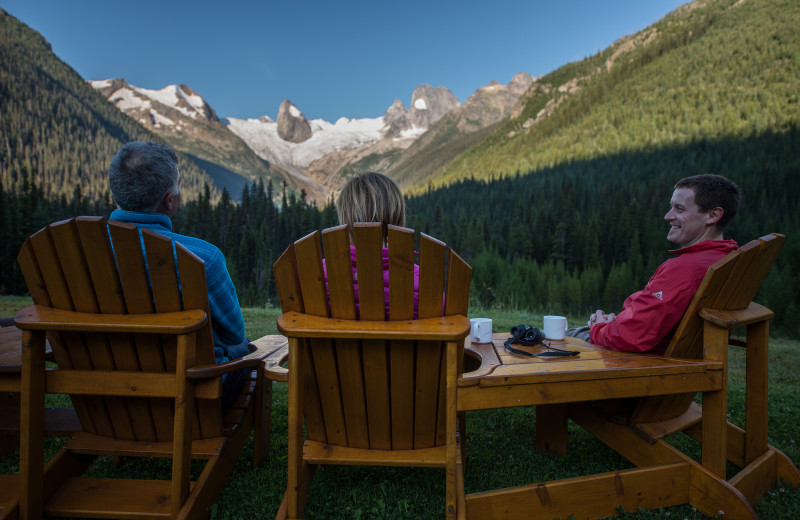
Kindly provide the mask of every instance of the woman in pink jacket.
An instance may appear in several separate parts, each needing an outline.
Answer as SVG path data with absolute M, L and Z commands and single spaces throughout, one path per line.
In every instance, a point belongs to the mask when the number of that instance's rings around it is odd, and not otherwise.
M 387 233 L 388 225 L 405 226 L 405 204 L 403 196 L 397 184 L 388 176 L 373 172 L 367 172 L 355 176 L 349 180 L 343 188 L 337 200 L 337 212 L 341 224 L 348 226 L 352 244 L 353 236 L 353 224 L 357 222 L 382 222 L 383 248 L 382 252 L 385 311 L 385 318 L 389 320 L 389 264 L 387 242 Z M 359 312 L 359 296 L 355 246 L 351 244 L 350 248 L 354 285 L 354 292 L 357 316 Z M 417 318 L 419 281 L 419 266 L 414 264 L 414 317 Z

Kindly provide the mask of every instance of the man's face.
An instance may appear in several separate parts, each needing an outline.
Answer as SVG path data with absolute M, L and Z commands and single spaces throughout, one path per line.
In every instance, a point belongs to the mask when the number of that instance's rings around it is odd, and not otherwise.
M 708 224 L 709 212 L 703 212 L 696 203 L 694 191 L 690 188 L 679 188 L 674 190 L 671 200 L 671 208 L 664 218 L 670 225 L 667 240 L 684 248 L 706 240 L 713 229 L 714 224 Z

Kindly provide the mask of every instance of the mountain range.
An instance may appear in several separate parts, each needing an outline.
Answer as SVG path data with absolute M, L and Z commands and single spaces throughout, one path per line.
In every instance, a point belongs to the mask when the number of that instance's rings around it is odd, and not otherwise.
M 506 86 L 495 81 L 479 89 L 462 104 L 450 90 L 442 86 L 421 85 L 414 90 L 409 109 L 397 98 L 381 117 L 356 119 L 342 118 L 333 123 L 320 119 L 308 120 L 299 108 L 287 99 L 280 104 L 276 121 L 267 116 L 246 119 L 220 118 L 202 96 L 187 85 L 170 85 L 159 90 L 150 90 L 131 85 L 121 78 L 90 81 L 91 86 L 123 112 L 182 151 L 213 165 L 218 165 L 239 175 L 222 175 L 209 171 L 217 186 L 238 194 L 242 186 L 261 177 L 269 177 L 271 172 L 280 172 L 291 186 L 304 190 L 310 199 L 321 203 L 329 200 L 354 172 L 369 169 L 389 171 L 397 164 L 397 180 L 403 187 L 419 179 L 419 175 L 403 175 L 402 164 L 410 164 L 425 144 L 405 152 L 443 118 L 461 134 L 475 133 L 496 123 L 509 115 L 518 100 L 535 81 L 528 73 L 518 73 Z
M 380 117 L 360 119 L 310 120 L 288 99 L 281 104 L 276 121 L 265 116 L 248 119 L 221 118 L 197 91 L 186 85 L 172 85 L 156 91 L 138 88 L 119 78 L 87 82 L 54 55 L 45 38 L 2 11 L 0 38 L 0 139 L 0 163 L 3 189 L 10 189 L 30 177 L 51 197 L 73 195 L 76 188 L 92 199 L 108 197 L 103 175 L 112 154 L 124 140 L 159 137 L 180 150 L 188 176 L 188 195 L 199 194 L 208 182 L 212 201 L 218 200 L 223 187 L 235 201 L 249 182 L 273 183 L 297 194 L 303 190 L 312 201 L 326 202 L 355 171 L 378 170 L 389 174 L 411 195 L 466 179 L 492 179 L 534 174 L 545 168 L 635 151 L 689 143 L 701 137 L 742 138 L 769 130 L 781 131 L 798 126 L 799 59 L 797 53 L 798 2 L 790 0 L 693 0 L 642 31 L 624 37 L 598 53 L 535 78 L 523 72 L 516 75 L 506 84 L 494 82 L 479 88 L 462 104 L 445 86 L 421 85 L 414 90 L 409 108 L 397 99 Z

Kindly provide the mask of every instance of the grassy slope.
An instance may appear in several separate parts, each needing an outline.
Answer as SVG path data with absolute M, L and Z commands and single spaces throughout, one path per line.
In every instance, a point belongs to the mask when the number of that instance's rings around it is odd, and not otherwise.
M 565 66 L 542 78 L 539 83 L 554 88 L 580 77 L 582 88 L 566 97 L 563 93 L 534 91 L 522 116 L 505 124 L 481 143 L 469 149 L 446 167 L 432 183 L 437 186 L 463 178 L 492 178 L 535 171 L 540 168 L 565 162 L 688 142 L 700 138 L 728 136 L 739 137 L 753 135 L 769 129 L 777 131 L 799 123 L 800 45 L 800 4 L 792 0 L 776 0 L 769 2 L 717 0 L 698 1 L 669 15 L 655 25 L 628 39 L 621 40 L 599 55 Z M 524 132 L 522 124 L 536 115 L 550 99 L 562 101 L 550 115 Z M 605 70 L 605 61 L 631 40 L 640 42 L 632 51 L 618 53 L 610 70 Z
M 631 465 L 574 425 L 570 425 L 569 454 L 563 458 L 536 452 L 533 446 L 535 411 L 534 407 L 468 412 L 469 435 L 465 484 L 467 493 L 626 468 Z M 352 518 L 437 519 L 444 515 L 444 470 L 407 468 L 328 467 L 318 470 L 306 509 L 306 518 L 348 519 Z M 287 401 L 286 384 L 276 384 L 275 389 L 270 459 L 264 468 L 251 468 L 252 441 L 246 446 L 212 515 L 216 519 L 273 518 L 280 503 L 286 483 L 287 444 Z M 781 449 L 795 462 L 800 461 L 800 446 L 796 440 L 796 419 L 800 414 L 800 358 L 796 354 L 800 344 L 798 340 L 772 339 L 770 346 L 770 443 Z M 760 519 L 800 518 L 800 490 L 781 484 L 771 489 L 756 508 Z M 740 349 L 732 349 L 730 357 L 730 415 L 733 422 L 743 425 L 744 356 Z M 149 463 L 127 460 L 118 469 L 108 460 L 102 460 L 93 471 L 98 476 L 110 474 L 135 478 L 145 473 L 168 478 L 170 465 L 164 461 Z M 280 311 L 269 308 L 245 308 L 244 312 L 248 336 L 253 338 L 276 333 L 275 321 Z M 518 323 L 541 323 L 541 317 L 519 312 L 473 309 L 472 316 L 493 317 L 494 331 L 503 331 Z M 625 517 L 640 519 L 684 518 L 689 520 L 706 518 L 689 507 L 684 506 L 655 511 L 633 513 Z M 31 299 L 20 297 L 0 297 L 0 316 L 7 315 L 29 304 Z M 696 444 L 677 435 L 675 443 L 695 456 L 699 453 Z M 0 460 L 0 472 L 16 471 L 15 457 Z

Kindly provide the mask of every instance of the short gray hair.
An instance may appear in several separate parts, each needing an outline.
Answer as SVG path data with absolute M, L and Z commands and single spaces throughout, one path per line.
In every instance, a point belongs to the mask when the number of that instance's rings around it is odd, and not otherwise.
M 161 200 L 168 192 L 179 193 L 178 183 L 179 175 L 177 153 L 167 145 L 159 143 L 134 141 L 126 144 L 116 153 L 111 162 L 108 175 L 111 192 L 119 208 L 125 210 L 143 212 L 153 212 Z

